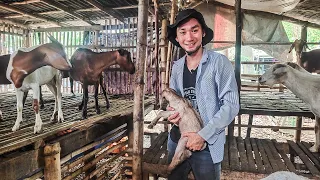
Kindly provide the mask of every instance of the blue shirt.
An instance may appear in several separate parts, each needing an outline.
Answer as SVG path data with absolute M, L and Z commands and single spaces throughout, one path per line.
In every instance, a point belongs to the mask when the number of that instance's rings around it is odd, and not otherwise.
M 220 162 L 223 160 L 225 137 L 225 129 L 233 120 L 238 113 L 239 109 L 239 95 L 233 67 L 228 58 L 221 54 L 217 53 L 212 50 L 208 50 L 204 48 L 202 58 L 198 66 L 195 89 L 196 93 L 196 99 L 199 112 L 204 124 L 204 128 L 197 133 L 208 143 L 211 156 L 214 163 Z M 183 84 L 183 72 L 186 55 L 173 64 L 170 82 L 170 88 L 174 89 L 180 96 L 184 97 Z

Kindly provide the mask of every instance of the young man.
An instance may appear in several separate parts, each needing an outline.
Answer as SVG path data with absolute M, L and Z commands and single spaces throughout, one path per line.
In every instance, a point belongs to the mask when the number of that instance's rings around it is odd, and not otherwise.
M 193 151 L 192 156 L 185 161 L 174 170 L 171 173 L 168 178 L 170 180 L 187 179 L 188 173 L 192 170 L 197 180 L 211 180 L 220 179 L 221 167 L 221 162 L 223 158 L 225 138 L 225 129 L 232 121 L 239 111 L 239 99 L 237 85 L 232 64 L 225 56 L 217 53 L 212 50 L 206 50 L 203 46 L 211 41 L 213 37 L 213 31 L 207 26 L 201 13 L 193 9 L 187 9 L 182 11 L 177 15 L 175 24 L 168 25 L 168 39 L 175 45 L 184 49 L 187 54 L 173 64 L 170 82 L 170 87 L 183 97 L 189 100 L 192 105 L 199 113 L 205 126 L 198 132 L 190 132 L 181 135 L 188 137 L 187 148 Z M 175 124 L 171 129 L 168 141 L 169 161 L 171 161 L 178 141 L 181 136 L 178 126 L 180 119 L 179 113 L 175 113 L 167 119 L 171 122 Z M 202 151 L 199 151 L 205 142 L 208 147 Z M 168 110 L 174 110 L 174 109 L 168 106 Z

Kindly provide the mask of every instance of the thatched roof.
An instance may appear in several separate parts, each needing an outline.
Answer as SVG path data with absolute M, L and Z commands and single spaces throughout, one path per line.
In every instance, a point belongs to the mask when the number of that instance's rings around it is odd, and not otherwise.
M 27 28 L 63 27 L 74 26 L 105 25 L 105 19 L 112 17 L 121 21 L 124 22 L 126 17 L 137 17 L 138 13 L 138 0 L 55 0 L 0 0 L 0 24 L 15 24 Z M 261 1 L 255 0 L 242 0 L 242 8 L 244 9 L 267 12 L 267 14 L 271 14 L 286 18 L 288 17 L 296 20 L 303 21 L 299 23 L 306 23 L 308 22 L 320 27 L 320 5 L 319 0 L 265 0 Z M 180 8 L 194 7 L 201 3 L 214 3 L 218 5 L 230 5 L 231 8 L 234 4 L 235 0 L 181 0 L 179 3 Z M 171 7 L 171 0 L 158 0 L 160 5 L 160 15 L 163 17 L 168 17 Z M 149 0 L 150 8 L 149 7 L 150 16 L 153 12 L 153 0 Z

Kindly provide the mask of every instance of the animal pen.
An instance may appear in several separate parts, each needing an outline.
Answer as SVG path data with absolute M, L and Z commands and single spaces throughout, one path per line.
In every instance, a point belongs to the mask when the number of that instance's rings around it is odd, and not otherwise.
M 249 25 L 242 19 L 247 16 L 261 18 L 271 18 L 279 21 L 284 20 L 303 25 L 301 39 L 307 39 L 306 26 L 319 28 L 319 17 L 306 10 L 320 8 L 318 3 L 311 0 L 295 1 L 295 6 L 288 5 L 289 10 L 280 14 L 268 13 L 261 9 L 251 10 L 246 2 L 239 0 L 234 5 L 227 1 L 211 1 L 141 0 L 137 1 L 129 0 L 118 1 L 114 0 L 105 1 L 99 0 L 75 1 L 49 0 L 31 0 L 13 1 L 0 1 L 0 55 L 9 54 L 21 47 L 29 47 L 49 42 L 48 33 L 64 45 L 68 59 L 77 48 L 89 48 L 96 52 L 112 51 L 121 48 L 129 50 L 137 68 L 135 75 L 130 75 L 115 65 L 104 70 L 103 81 L 110 99 L 110 110 L 101 105 L 102 113 L 97 115 L 94 110 L 94 103 L 90 101 L 88 107 L 88 119 L 82 120 L 77 106 L 81 101 L 82 85 L 76 82 L 73 88 L 75 95 L 70 95 L 71 87 L 67 78 L 63 79 L 63 92 L 62 105 L 66 120 L 62 123 L 50 123 L 50 113 L 54 106 L 54 97 L 44 89 L 45 108 L 41 110 L 44 124 L 42 133 L 33 134 L 32 127 L 34 120 L 33 110 L 30 108 L 31 100 L 28 96 L 23 116 L 24 121 L 21 125 L 21 129 L 15 132 L 10 131 L 15 121 L 16 101 L 13 85 L 0 85 L 0 109 L 3 113 L 3 118 L 0 122 L 0 177 L 4 179 L 106 179 L 147 179 L 151 177 L 166 177 L 167 159 L 166 141 L 170 124 L 162 122 L 165 131 L 159 132 L 155 131 L 145 132 L 143 126 L 151 122 L 144 120 L 144 116 L 159 105 L 159 92 L 168 85 L 171 64 L 183 54 L 175 47 L 166 40 L 166 25 L 171 24 L 178 9 L 194 7 L 201 11 L 214 29 L 215 38 L 207 48 L 218 48 L 235 47 L 234 64 L 239 90 L 241 107 L 238 118 L 228 128 L 224 157 L 222 164 L 222 178 L 227 179 L 248 178 L 256 179 L 277 171 L 288 171 L 308 177 L 320 177 L 320 159 L 318 153 L 313 153 L 308 150 L 313 143 L 300 141 L 301 130 L 314 130 L 308 127 L 302 127 L 302 117 L 314 117 L 304 102 L 280 85 L 269 91 L 265 91 L 266 87 L 257 83 L 258 74 L 241 74 L 241 66 L 273 64 L 278 62 L 241 61 L 241 45 L 245 46 L 282 47 L 289 49 L 291 42 L 274 39 L 262 39 L 258 41 L 247 39 L 242 40 L 241 35 Z M 279 142 L 275 139 L 260 139 L 250 137 L 251 128 L 295 129 L 296 133 L 295 141 Z M 254 115 L 279 116 L 297 116 L 297 127 L 253 125 Z M 233 18 L 232 39 L 222 33 L 225 28 L 221 16 L 228 14 Z M 151 147 L 143 147 L 143 135 L 151 136 Z M 249 115 L 248 125 L 241 123 L 242 114 Z M 247 128 L 246 138 L 241 137 L 242 128 Z M 234 128 L 238 129 L 238 136 L 234 135 Z M 212 14 L 212 9 L 220 13 Z M 211 23 L 212 17 L 218 20 Z M 271 4 L 276 2 L 269 0 Z

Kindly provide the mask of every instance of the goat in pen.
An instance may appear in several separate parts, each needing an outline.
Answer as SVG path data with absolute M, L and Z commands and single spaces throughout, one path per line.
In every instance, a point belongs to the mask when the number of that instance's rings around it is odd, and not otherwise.
M 290 90 L 299 98 L 303 101 L 309 106 L 311 111 L 315 116 L 315 144 L 309 150 L 313 152 L 318 152 L 319 147 L 320 143 L 320 133 L 319 129 L 320 125 L 320 98 L 319 94 L 320 86 L 320 75 L 313 75 L 305 70 L 297 64 L 291 62 L 284 64 L 276 64 L 267 70 L 263 75 L 259 77 L 259 83 L 263 85 L 267 85 L 271 87 L 275 84 L 282 84 L 286 86 Z
M 83 98 L 81 103 L 79 107 L 80 111 L 82 108 L 82 114 L 83 120 L 87 118 L 88 89 L 88 85 L 95 85 L 95 106 L 97 114 L 100 114 L 100 109 L 98 103 L 98 93 L 99 79 L 100 81 L 102 71 L 111 66 L 117 64 L 123 69 L 131 74 L 135 73 L 135 67 L 132 61 L 130 52 L 124 49 L 120 49 L 115 51 L 103 52 L 98 53 L 93 51 L 89 49 L 83 49 L 81 48 L 76 50 L 72 56 L 70 61 L 72 65 L 72 69 L 69 71 L 69 75 L 73 80 L 82 82 L 83 92 Z M 102 88 L 105 99 L 107 104 L 106 107 L 109 108 L 109 102 L 107 98 L 105 89 Z
M 70 70 L 71 66 L 66 57 L 66 54 L 62 45 L 52 37 L 48 38 L 53 42 L 29 48 L 22 48 L 15 52 L 10 57 L 6 73 L 6 78 L 15 85 L 17 101 L 17 118 L 12 130 L 15 131 L 19 129 L 22 120 L 23 100 L 23 94 L 31 88 L 33 91 L 33 108 L 36 116 L 34 129 L 34 133 L 41 133 L 42 123 L 39 110 L 39 86 L 46 84 L 55 97 L 55 102 L 54 111 L 51 120 L 55 120 L 56 113 L 58 107 L 58 122 L 63 122 L 63 117 L 61 105 L 61 72 L 58 70 Z

